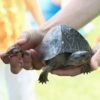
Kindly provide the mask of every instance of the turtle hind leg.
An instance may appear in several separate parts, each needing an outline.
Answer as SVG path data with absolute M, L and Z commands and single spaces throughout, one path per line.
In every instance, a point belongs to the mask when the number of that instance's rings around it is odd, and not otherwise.
M 88 74 L 91 70 L 91 68 L 89 64 L 82 66 L 81 71 L 81 73 L 87 73 Z
M 40 84 L 41 82 L 42 84 L 47 82 L 48 80 L 48 71 L 49 73 L 52 69 L 52 66 L 46 66 L 43 70 L 43 71 L 40 75 L 38 81 L 39 79 Z

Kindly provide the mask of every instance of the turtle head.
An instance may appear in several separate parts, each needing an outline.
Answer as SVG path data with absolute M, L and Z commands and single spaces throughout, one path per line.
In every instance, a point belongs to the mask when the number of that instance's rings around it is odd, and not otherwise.
M 71 57 L 70 55 L 71 60 L 74 65 L 81 65 L 89 62 L 91 57 L 91 54 L 87 51 L 77 51 L 73 53 L 72 53 Z

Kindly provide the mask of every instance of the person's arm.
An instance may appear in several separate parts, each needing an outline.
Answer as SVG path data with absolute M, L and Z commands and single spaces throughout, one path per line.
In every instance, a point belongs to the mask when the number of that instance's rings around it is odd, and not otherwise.
M 60 24 L 66 24 L 76 29 L 78 29 L 85 25 L 86 24 L 94 18 L 99 15 L 100 11 L 100 0 L 71 0 L 66 4 L 67 5 L 63 8 L 54 16 L 47 22 L 42 26 L 41 25 L 41 30 L 44 31 L 48 30 L 54 26 Z
M 38 4 L 37 0 L 24 0 L 28 10 L 30 11 L 35 20 L 38 25 L 40 25 L 44 23 L 44 19 Z

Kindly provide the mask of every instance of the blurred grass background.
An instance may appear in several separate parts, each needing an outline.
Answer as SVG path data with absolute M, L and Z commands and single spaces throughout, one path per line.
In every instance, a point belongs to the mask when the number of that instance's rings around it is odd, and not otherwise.
M 36 86 L 35 88 L 37 100 L 100 100 L 100 88 L 99 90 L 100 86 L 100 68 L 97 68 L 99 69 L 88 74 L 82 74 L 74 77 L 64 76 L 60 76 L 62 77 L 58 76 L 49 74 L 49 82 L 46 83 L 48 84 L 43 84 L 43 85 L 38 83 L 38 81 L 36 82 Z M 93 47 L 96 41 L 96 39 L 99 35 L 100 37 L 100 16 L 98 17 L 92 21 L 93 27 L 93 29 L 89 32 L 86 34 L 85 33 L 85 37 L 89 42 L 92 47 Z M 38 77 L 39 75 L 41 71 L 39 71 L 38 73 Z

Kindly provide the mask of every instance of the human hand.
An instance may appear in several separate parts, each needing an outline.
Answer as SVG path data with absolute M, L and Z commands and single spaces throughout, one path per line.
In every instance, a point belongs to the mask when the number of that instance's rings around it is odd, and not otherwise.
M 91 68 L 94 70 L 98 68 L 99 65 L 100 67 L 100 42 L 99 42 L 97 43 L 96 44 L 96 45 L 93 50 L 94 50 L 94 54 L 91 59 Z
M 18 49 L 15 48 L 13 49 L 12 49 L 8 51 L 5 53 L 0 53 L 0 56 L 2 60 L 5 64 L 10 64 L 10 68 L 12 73 L 16 74 L 20 72 L 22 68 L 27 69 L 25 70 L 30 70 L 37 69 L 35 70 L 41 69 L 42 66 L 43 68 L 44 63 L 43 65 L 42 61 L 39 60 L 39 53 L 36 52 L 36 50 L 32 49 L 24 51 L 17 51 L 21 49 L 16 48 Z
M 44 35 L 40 30 L 34 29 L 36 30 L 32 30 L 26 31 L 21 33 L 16 42 L 14 45 L 16 45 L 25 50 L 32 49 L 38 46 L 42 39 L 43 39 Z
M 10 64 L 11 67 L 11 72 L 15 73 L 16 74 L 21 71 L 20 70 L 23 68 L 29 70 L 29 69 L 40 69 L 42 67 L 43 63 L 39 60 L 39 53 L 37 53 L 37 51 L 31 48 L 35 48 L 38 45 L 42 38 L 44 37 L 40 33 L 38 33 L 38 31 L 36 30 L 35 31 L 29 31 L 28 33 L 24 32 L 19 37 L 17 40 L 15 44 L 14 44 L 7 50 L 7 52 L 4 53 L 0 53 L 0 56 L 3 62 L 6 64 Z M 13 47 L 18 47 L 18 48 L 21 48 L 22 50 L 25 50 L 25 52 L 26 52 L 23 57 L 20 53 L 17 54 L 9 57 L 7 54 Z M 30 34 L 29 32 L 31 32 Z M 31 33 L 33 33 L 32 35 Z M 32 36 L 34 37 L 32 38 Z M 26 53 L 27 53 L 27 54 Z
M 68 68 L 64 69 L 60 69 L 52 70 L 52 72 L 50 73 L 55 74 L 61 76 L 75 76 L 81 74 L 81 67 L 75 67 L 77 68 L 72 68 L 66 69 Z
M 8 51 L 9 51 L 14 47 L 18 47 L 24 50 L 34 49 L 37 45 L 38 47 L 38 45 L 41 41 L 43 37 L 43 34 L 38 30 L 30 30 L 28 31 L 22 32 L 19 37 L 18 37 L 16 41 L 13 45 L 8 48 L 7 52 L 3 53 L 1 53 L 2 58 L 4 58 L 3 61 L 6 63 L 8 63 L 8 57 L 5 57 L 5 56 Z M 4 56 L 4 57 L 3 57 L 3 56 Z

